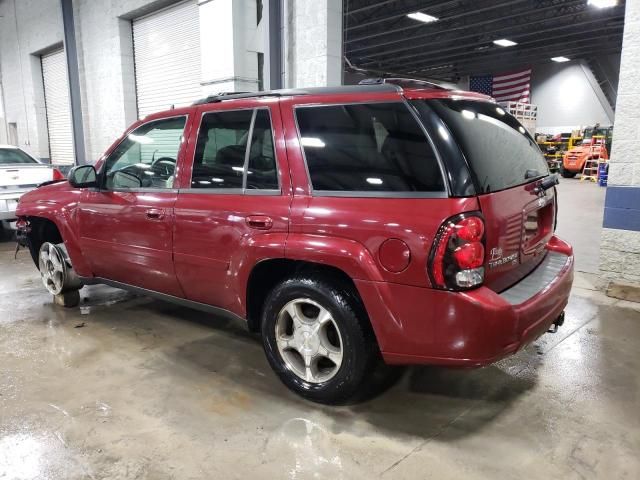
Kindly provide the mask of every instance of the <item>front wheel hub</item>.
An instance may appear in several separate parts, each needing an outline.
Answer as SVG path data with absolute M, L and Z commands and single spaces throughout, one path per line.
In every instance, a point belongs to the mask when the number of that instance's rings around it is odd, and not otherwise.
M 40 249 L 38 259 L 38 264 L 43 284 L 48 291 L 53 295 L 58 295 L 66 291 L 79 289 L 81 284 L 69 262 L 64 248 L 49 242 L 44 242 Z

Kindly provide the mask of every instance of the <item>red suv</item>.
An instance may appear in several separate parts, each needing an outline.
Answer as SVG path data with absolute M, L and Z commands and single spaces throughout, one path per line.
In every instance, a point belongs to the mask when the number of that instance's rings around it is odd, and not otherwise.
M 95 165 L 76 166 L 68 180 L 39 188 L 23 196 L 18 208 L 20 241 L 29 247 L 47 289 L 62 303 L 77 304 L 82 284 L 105 283 L 207 311 L 242 318 L 252 331 L 261 331 L 266 357 L 285 385 L 315 402 L 345 402 L 368 385 L 378 365 L 431 364 L 468 367 L 486 365 L 510 354 L 562 322 L 573 278 L 573 248 L 554 235 L 557 209 L 555 183 L 535 142 L 517 120 L 486 96 L 415 83 L 380 81 L 366 85 L 211 96 L 191 106 L 154 114 L 134 124 Z

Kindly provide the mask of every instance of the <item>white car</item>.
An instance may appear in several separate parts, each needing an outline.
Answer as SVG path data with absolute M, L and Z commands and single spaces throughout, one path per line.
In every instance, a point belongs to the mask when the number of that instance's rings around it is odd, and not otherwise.
M 30 155 L 16 146 L 8 145 L 0 145 L 0 221 L 4 227 L 13 227 L 12 222 L 15 218 L 15 212 L 18 201 L 23 194 L 35 188 L 42 183 L 50 181 L 61 180 L 65 178 L 60 171 L 50 165 L 41 163 Z

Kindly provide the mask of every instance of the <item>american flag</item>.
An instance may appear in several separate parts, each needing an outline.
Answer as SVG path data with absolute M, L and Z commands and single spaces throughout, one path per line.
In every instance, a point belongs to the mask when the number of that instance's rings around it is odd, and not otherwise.
M 529 103 L 530 97 L 530 87 L 531 69 L 501 74 L 497 75 L 482 75 L 470 77 L 470 90 L 492 96 L 496 101 L 500 102 L 513 101 L 525 103 Z

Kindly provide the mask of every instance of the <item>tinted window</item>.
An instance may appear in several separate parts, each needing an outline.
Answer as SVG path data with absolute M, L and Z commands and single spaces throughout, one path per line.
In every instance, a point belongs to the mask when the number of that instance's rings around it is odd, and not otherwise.
M 36 161 L 24 152 L 18 149 L 0 149 L 0 165 L 21 164 L 33 164 L 37 163 Z
M 257 110 L 256 114 L 251 143 L 246 186 L 247 189 L 279 189 L 277 170 L 273 141 L 273 136 L 269 113 L 267 110 Z
M 245 156 L 250 126 L 253 114 L 252 110 L 213 112 L 203 115 L 198 137 L 192 176 L 192 188 L 242 188 Z
M 547 164 L 536 143 L 521 124 L 512 116 L 504 111 L 499 105 L 487 102 L 464 100 L 428 100 L 424 101 L 435 110 L 446 123 L 456 139 L 473 172 L 480 191 L 484 193 L 506 189 L 532 181 L 534 178 L 548 174 Z
M 243 188 L 247 147 L 249 145 L 248 167 L 246 171 L 246 189 L 279 189 L 270 117 L 268 109 L 257 109 L 255 113 L 251 142 L 248 142 L 254 110 L 215 112 L 208 113 L 203 116 L 197 142 L 192 179 L 192 188 Z
M 182 140 L 186 117 L 178 117 L 153 121 L 139 127 L 128 135 L 109 156 L 105 162 L 105 169 L 104 184 L 107 189 L 127 189 L 139 186 L 143 188 L 173 188 L 176 163 Z
M 444 191 L 444 184 L 434 151 L 414 117 L 403 102 L 309 107 L 300 107 L 295 110 L 308 168 L 314 190 L 335 191 L 409 192 L 423 192 Z

